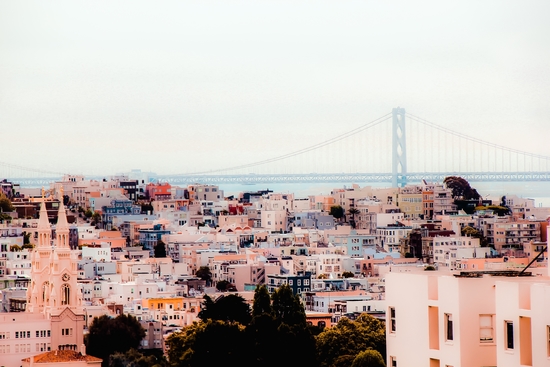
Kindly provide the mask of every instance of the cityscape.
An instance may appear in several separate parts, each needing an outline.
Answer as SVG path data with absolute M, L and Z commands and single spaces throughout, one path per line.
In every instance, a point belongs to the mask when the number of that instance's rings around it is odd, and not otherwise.
M 550 78 L 550 2 L 544 0 L 426 1 L 190 1 L 101 0 L 89 2 L 0 1 L 0 367 L 195 367 L 214 366 L 281 367 L 550 367 L 550 265 L 547 258 L 550 229 L 550 146 L 548 142 Z
M 548 359 L 548 311 L 550 289 L 547 249 L 549 207 L 538 206 L 535 200 L 512 195 L 483 196 L 462 177 L 450 176 L 443 181 L 381 188 L 356 184 L 333 189 L 325 195 L 296 196 L 293 192 L 275 192 L 269 189 L 226 195 L 222 186 L 195 183 L 180 187 L 166 182 L 148 182 L 134 172 L 94 181 L 78 175 L 68 175 L 44 188 L 23 187 L 6 179 L 1 182 L 0 271 L 2 288 L 0 350 L 5 367 L 53 361 L 48 355 L 55 352 L 72 363 L 114 365 L 149 358 L 146 365 L 191 365 L 235 358 L 235 363 L 262 363 L 260 356 L 250 362 L 237 346 L 227 351 L 212 341 L 209 347 L 220 348 L 218 357 L 201 356 L 200 346 L 176 341 L 199 323 L 234 321 L 247 327 L 256 317 L 261 291 L 275 310 L 276 295 L 286 290 L 304 311 L 295 310 L 292 314 L 301 315 L 318 350 L 302 350 L 305 361 L 295 357 L 295 365 L 312 365 L 311 356 L 322 366 L 351 365 L 366 350 L 375 351 L 384 365 L 433 365 L 492 366 L 543 365 Z M 133 318 L 142 331 L 134 342 L 136 351 L 96 346 L 104 338 L 98 320 L 116 320 L 122 315 Z M 360 323 L 364 341 L 352 351 L 330 343 L 330 333 L 343 333 L 345 323 Z M 197 350 L 192 359 L 181 350 L 181 343 Z M 248 309 L 243 316 L 237 312 L 236 300 Z M 228 342 L 205 331 L 201 331 L 223 344 Z M 382 333 L 383 340 L 373 339 L 374 332 Z M 287 343 L 297 336 L 286 335 Z

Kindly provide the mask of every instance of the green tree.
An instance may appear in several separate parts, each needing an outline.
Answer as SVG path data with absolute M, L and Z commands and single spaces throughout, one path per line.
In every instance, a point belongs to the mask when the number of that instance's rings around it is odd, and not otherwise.
M 250 343 L 255 366 L 268 367 L 274 367 L 284 365 L 288 367 L 299 366 L 316 366 L 315 339 L 306 321 L 304 308 L 298 297 L 293 295 L 289 286 L 285 285 L 274 291 L 271 297 L 272 301 L 271 305 L 269 294 L 265 285 L 256 287 L 253 305 L 253 317 L 246 330 Z M 293 354 L 292 358 L 288 358 L 284 353 L 273 353 L 273 351 L 286 350 L 295 350 L 299 346 L 299 352 Z
M 220 296 L 215 302 L 207 295 L 204 296 L 203 306 L 197 317 L 204 321 L 210 319 L 215 320 L 235 322 L 245 325 L 249 323 L 251 317 L 250 308 L 243 297 L 233 294 Z
M 9 199 L 4 193 L 0 192 L 0 212 L 11 212 L 15 210 L 13 206 L 11 201 Z
M 155 212 L 154 211 L 154 209 L 151 203 L 142 203 L 141 206 L 141 214 L 146 214 Z
M 25 241 L 23 241 L 24 245 L 30 244 L 30 239 L 31 233 L 27 233 L 25 230 L 23 233 L 23 238 L 24 236 L 23 240 Z
M 208 287 L 209 286 L 210 286 L 212 278 L 212 274 L 209 267 L 207 266 L 202 266 L 196 271 L 195 275 L 202 280 L 205 280 Z
M 475 228 L 468 226 L 466 226 L 461 229 L 461 235 L 464 236 L 468 236 L 474 238 L 478 238 L 480 241 L 480 246 L 483 247 L 487 247 L 488 245 L 488 241 L 486 237 L 484 236 L 482 232 Z
M 162 240 L 158 240 L 156 245 L 154 247 L 154 257 L 157 258 L 167 258 L 166 247 L 165 243 Z
M 92 217 L 93 215 L 93 211 L 92 213 L 91 209 L 87 209 L 84 214 L 87 219 L 88 217 L 88 219 Z
M 93 219 L 96 223 L 100 223 L 101 221 L 101 214 L 97 212 L 94 212 L 92 215 L 92 221 Z
M 329 214 L 339 221 L 344 217 L 345 213 L 344 208 L 339 205 L 334 205 L 336 206 L 331 206 Z
M 352 364 L 355 358 L 355 356 L 351 355 L 341 355 L 335 359 L 331 367 L 350 367 Z
M 22 249 L 22 247 L 16 244 L 10 246 L 10 252 L 20 252 Z
M 455 176 L 447 176 L 443 182 L 446 187 L 452 190 L 452 195 L 455 200 L 459 199 L 468 200 L 478 200 L 480 197 L 479 193 L 473 188 L 470 185 L 466 180 L 461 177 Z
M 506 206 L 494 205 L 488 205 L 486 208 L 486 209 L 491 210 L 498 216 L 502 216 L 509 215 L 511 214 L 511 210 L 510 208 Z
M 288 284 L 284 284 L 274 291 L 272 295 L 272 305 L 274 316 L 282 323 L 289 325 L 306 325 L 305 311 L 298 295 L 294 295 L 291 288 Z
M 145 355 L 133 348 L 128 351 L 124 353 L 117 352 L 111 355 L 109 359 L 109 367 L 168 367 L 169 365 L 168 361 L 162 356 L 158 357 L 154 355 Z
M 210 319 L 203 322 L 196 322 L 185 328 L 180 332 L 176 332 L 168 337 L 167 342 L 169 348 L 168 352 L 169 360 L 173 366 L 187 367 L 210 366 L 250 366 L 252 356 L 244 326 L 238 323 Z
M 382 356 L 378 351 L 369 349 L 359 353 L 352 362 L 351 367 L 386 367 L 385 361 Z
M 344 271 L 342 274 L 342 277 L 345 278 L 353 278 L 354 276 L 354 274 L 353 273 L 348 271 Z
M 109 356 L 117 352 L 121 353 L 125 353 L 133 348 L 138 349 L 141 340 L 145 337 L 145 331 L 136 318 L 130 315 L 122 314 L 114 318 L 104 315 L 94 319 L 90 325 L 89 332 L 85 338 L 86 349 L 88 354 L 104 359 L 102 365 L 104 367 L 109 365 Z
M 223 292 L 231 290 L 231 289 L 235 287 L 229 282 L 225 280 L 221 280 L 216 283 L 216 289 L 221 292 Z
M 321 367 L 331 367 L 338 357 L 348 355 L 355 357 L 361 352 L 371 348 L 379 352 L 384 358 L 386 346 L 385 329 L 384 323 L 365 313 L 359 316 L 354 322 L 346 318 L 341 318 L 337 325 L 326 330 L 317 336 L 317 356 L 320 363 Z
M 355 216 L 361 212 L 358 209 L 354 208 L 350 208 L 348 212 L 351 216 L 351 220 L 350 222 L 352 226 L 352 228 L 356 229 L 356 225 Z
M 272 315 L 273 311 L 271 304 L 271 299 L 268 291 L 266 285 L 256 286 L 254 297 L 252 311 L 252 316 L 258 316 L 264 314 Z

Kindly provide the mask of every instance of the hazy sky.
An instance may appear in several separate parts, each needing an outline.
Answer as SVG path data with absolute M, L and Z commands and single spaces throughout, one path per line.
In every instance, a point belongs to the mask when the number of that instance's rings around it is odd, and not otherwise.
M 280 155 L 352 129 L 387 113 L 397 106 L 436 123 L 510 147 L 550 155 L 550 39 L 550 1 L 312 1 L 9 1 L 0 1 L 0 124 L 3 140 L 0 161 L 54 171 L 107 174 L 138 168 L 168 173 L 220 168 Z

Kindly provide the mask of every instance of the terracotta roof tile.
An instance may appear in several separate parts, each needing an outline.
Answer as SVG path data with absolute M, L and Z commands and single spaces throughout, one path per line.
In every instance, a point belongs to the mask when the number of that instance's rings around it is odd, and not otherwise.
M 79 352 L 74 351 L 70 350 L 56 350 L 39 354 L 31 358 L 34 358 L 33 362 L 36 363 L 69 362 L 82 361 L 95 362 L 102 363 L 102 359 L 88 355 L 83 355 Z M 22 360 L 30 363 L 30 358 L 26 358 Z

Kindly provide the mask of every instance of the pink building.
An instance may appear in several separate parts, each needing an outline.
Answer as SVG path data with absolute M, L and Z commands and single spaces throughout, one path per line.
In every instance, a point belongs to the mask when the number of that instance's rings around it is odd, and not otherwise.
M 56 239 L 51 238 L 52 231 L 44 201 L 42 203 L 37 227 L 38 239 L 37 244 L 31 254 L 31 276 L 32 280 L 26 295 L 26 312 L 5 314 L 0 317 L 0 365 L 8 367 L 17 367 L 22 365 L 22 359 L 44 352 L 65 349 L 80 351 L 83 344 L 83 334 L 85 323 L 85 313 L 82 306 L 82 295 L 77 284 L 78 271 L 77 267 L 78 255 L 69 248 L 69 227 L 64 206 L 60 201 L 56 231 Z
M 496 272 L 489 274 L 470 272 L 454 275 L 431 271 L 419 271 L 406 273 L 390 273 L 386 275 L 386 300 L 387 366 L 426 366 L 435 367 L 466 366 L 471 367 L 494 366 L 548 366 L 550 355 L 550 313 L 550 278 L 546 276 L 520 276 L 516 273 Z

